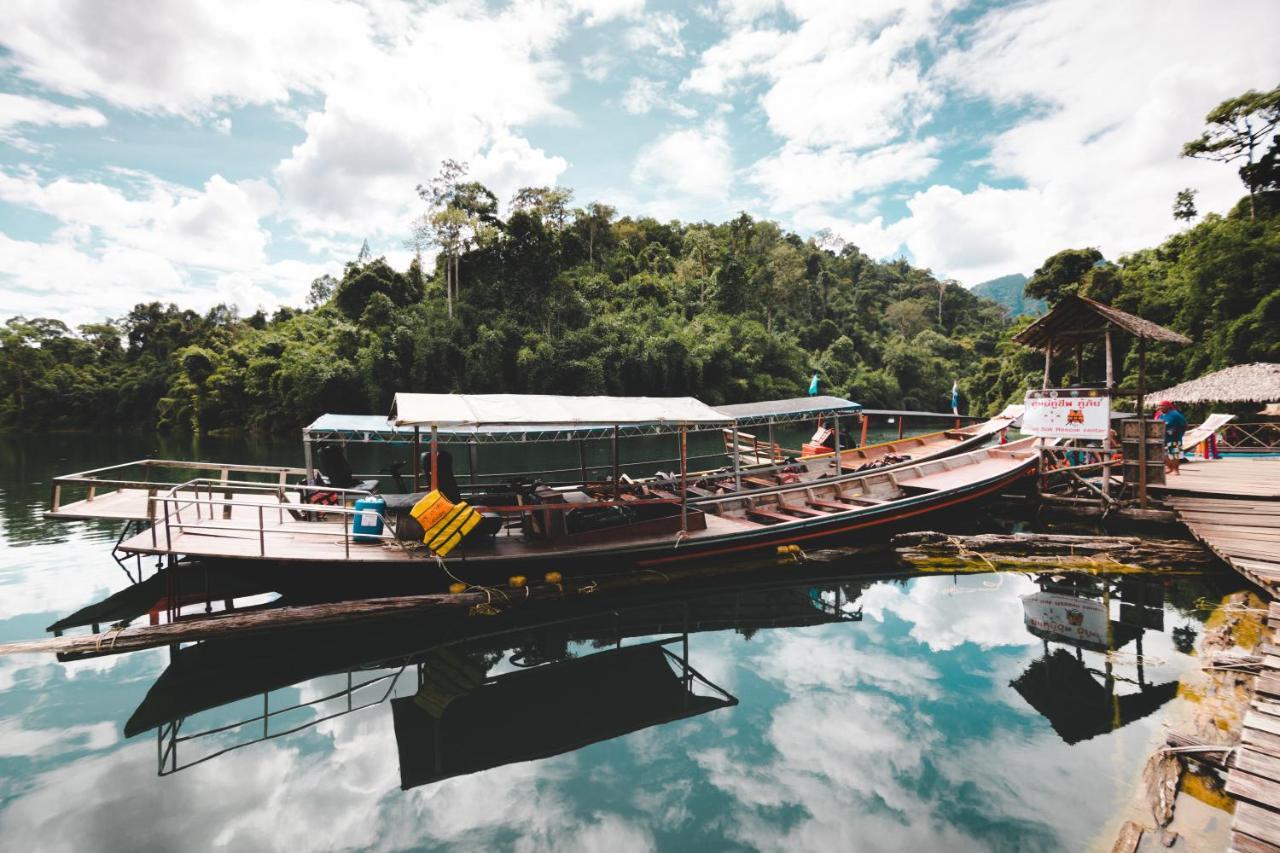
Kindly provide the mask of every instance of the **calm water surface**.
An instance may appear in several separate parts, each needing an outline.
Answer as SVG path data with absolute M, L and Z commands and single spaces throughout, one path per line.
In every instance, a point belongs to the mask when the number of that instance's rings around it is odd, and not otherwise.
M 1176 682 L 1196 667 L 1185 638 L 1203 629 L 1194 600 L 1223 593 L 1202 579 L 1156 579 L 1115 589 L 1110 604 L 1117 653 L 1111 656 L 1031 633 L 1023 598 L 1055 582 L 1018 575 L 817 579 L 780 566 L 776 577 L 731 594 L 697 595 L 606 612 L 566 611 L 555 624 L 515 624 L 502 617 L 472 617 L 444 630 L 424 624 L 320 634 L 280 643 L 244 642 L 205 654 L 158 650 L 70 663 L 34 656 L 0 658 L 0 839 L 12 850 L 305 849 L 309 848 L 641 850 L 1078 850 L 1111 845 L 1119 817 L 1177 699 Z M 125 586 L 127 580 L 108 554 L 118 530 L 99 524 L 44 525 L 39 519 L 51 475 L 149 455 L 297 464 L 302 453 L 292 444 L 53 436 L 0 440 L 0 641 L 40 637 L 50 622 Z M 502 684 L 498 707 L 468 706 L 468 718 L 438 723 L 421 705 L 452 694 L 476 667 Z M 655 670 L 643 641 L 680 634 L 688 624 L 688 662 L 706 680 L 685 700 L 671 669 Z M 135 713 L 184 718 L 174 738 L 169 726 L 126 737 L 125 724 Z M 1145 597 L 1147 630 L 1138 632 L 1131 607 L 1137 589 Z M 497 714 L 499 733 L 476 737 L 486 714 Z M 581 748 L 533 761 L 503 761 L 582 744 Z M 428 652 L 442 630 L 455 644 Z M 1094 596 L 1103 582 L 1090 580 L 1080 594 Z

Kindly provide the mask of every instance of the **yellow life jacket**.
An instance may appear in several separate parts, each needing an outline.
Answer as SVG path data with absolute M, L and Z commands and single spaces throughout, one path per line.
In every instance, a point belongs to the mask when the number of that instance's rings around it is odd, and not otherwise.
M 411 509 L 410 514 L 417 520 L 424 530 L 423 542 L 437 555 L 444 557 L 480 522 L 482 516 L 465 502 L 452 503 L 437 490 L 432 490 Z

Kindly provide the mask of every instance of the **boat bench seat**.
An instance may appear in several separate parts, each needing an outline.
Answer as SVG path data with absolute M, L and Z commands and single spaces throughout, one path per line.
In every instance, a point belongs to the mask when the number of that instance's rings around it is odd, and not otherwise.
M 746 510 L 747 515 L 753 515 L 779 522 L 788 522 L 797 521 L 796 517 L 770 510 L 762 509 L 753 507 Z
M 848 511 L 852 507 L 848 504 L 832 501 L 814 499 L 807 502 L 808 505 L 817 509 L 824 509 L 830 512 L 841 512 Z
M 755 476 L 744 476 L 740 478 L 742 482 L 756 488 L 771 488 L 780 484 L 775 480 L 767 479 L 763 477 Z
M 873 506 L 887 502 L 883 499 L 867 496 L 851 497 L 841 495 L 839 500 L 845 503 L 860 506 Z
M 779 511 L 805 517 L 821 517 L 827 515 L 828 513 L 815 509 L 811 509 L 791 504 L 785 504 L 778 507 Z

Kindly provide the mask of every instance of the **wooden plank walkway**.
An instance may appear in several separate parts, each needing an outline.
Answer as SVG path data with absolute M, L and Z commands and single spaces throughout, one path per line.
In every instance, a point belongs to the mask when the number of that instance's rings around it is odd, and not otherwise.
M 1280 598 L 1280 460 L 1254 460 L 1224 459 L 1183 464 L 1181 474 L 1169 477 L 1170 483 L 1155 488 L 1197 539 L 1248 579 L 1269 592 L 1273 598 Z
M 1231 849 L 1237 851 L 1280 850 L 1280 658 L 1274 654 L 1274 648 L 1260 646 L 1263 656 L 1263 669 L 1254 680 L 1254 697 L 1251 708 L 1244 718 L 1241 738 L 1226 778 L 1225 790 L 1238 800 L 1233 820 Z M 1274 637 L 1280 632 L 1280 602 L 1273 601 L 1269 607 L 1267 623 Z
M 1150 492 L 1163 496 L 1168 495 L 1213 496 L 1259 498 L 1266 500 L 1280 500 L 1280 459 L 1248 459 L 1231 458 L 1218 460 L 1188 460 L 1181 465 L 1179 474 L 1167 476 L 1165 485 L 1149 485 Z
M 1280 500 L 1213 498 L 1176 495 L 1165 498 L 1194 536 L 1207 547 L 1247 578 L 1270 593 L 1273 598 L 1280 598 Z

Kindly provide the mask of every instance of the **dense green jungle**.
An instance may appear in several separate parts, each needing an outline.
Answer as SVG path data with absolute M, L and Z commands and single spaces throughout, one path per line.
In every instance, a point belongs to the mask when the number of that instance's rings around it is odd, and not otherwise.
M 627 216 L 600 202 L 577 208 L 564 188 L 526 188 L 501 208 L 492 191 L 466 179 L 465 166 L 447 161 L 440 175 L 419 189 L 425 211 L 406 242 L 433 265 L 415 261 L 402 271 L 364 249 L 338 277 L 314 280 L 306 305 L 244 316 L 224 305 L 203 314 L 169 304 L 139 304 L 117 319 L 70 328 L 56 319 L 13 317 L 0 328 L 0 425 L 19 430 L 149 426 L 165 429 L 291 431 L 323 412 L 386 412 L 396 390 L 694 396 L 713 404 L 803 395 L 816 372 L 824 390 L 875 408 L 947 410 L 953 381 L 958 381 L 964 412 L 991 414 L 1039 381 L 1040 359 L 1010 339 L 1032 319 L 902 259 L 879 261 L 827 232 L 804 238 L 744 213 L 724 223 L 685 223 Z M 1179 194 L 1170 223 L 1175 232 L 1159 245 L 1109 261 L 1095 248 L 1067 248 L 1045 261 L 1025 285 L 1025 296 L 1052 304 L 1070 292 L 1088 295 L 1184 333 L 1195 342 L 1188 349 L 1155 348 L 1148 363 L 1152 388 L 1236 363 L 1280 360 L 1280 172 L 1274 138 L 1269 151 L 1239 170 L 1248 193 L 1230 212 L 1199 215 L 1190 189 Z M 1183 156 L 1213 156 L 1224 127 L 1209 113 L 1207 135 L 1184 146 Z M 1083 376 L 1054 376 L 1063 383 L 1098 378 L 1100 353 L 1085 351 Z M 1136 372 L 1136 355 L 1123 340 L 1118 355 L 1123 381 Z M 1256 95 L 1275 126 L 1280 94 Z

